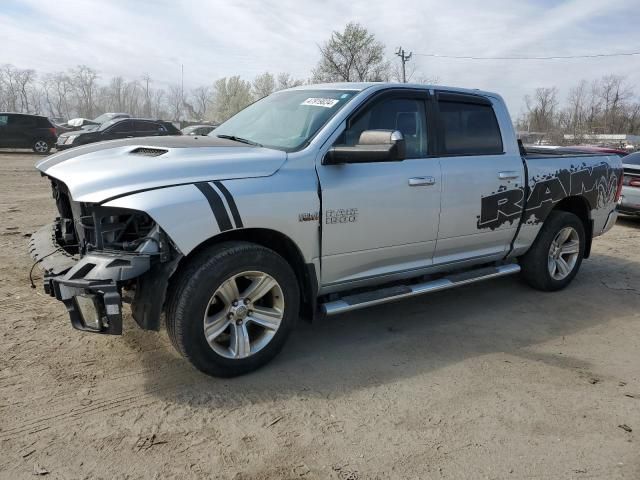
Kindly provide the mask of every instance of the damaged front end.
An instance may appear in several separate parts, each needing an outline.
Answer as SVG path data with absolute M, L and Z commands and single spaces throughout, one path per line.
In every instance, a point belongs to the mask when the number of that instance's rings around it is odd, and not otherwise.
M 60 215 L 53 224 L 47 225 L 31 236 L 29 251 L 44 272 L 44 291 L 65 303 L 72 324 L 76 329 L 100 333 L 117 335 L 122 333 L 122 301 L 130 302 L 133 316 L 141 328 L 156 330 L 160 328 L 160 318 L 168 282 L 182 256 L 161 229 L 146 213 L 132 210 L 105 207 L 72 201 L 64 185 L 56 180 L 52 180 L 53 193 Z

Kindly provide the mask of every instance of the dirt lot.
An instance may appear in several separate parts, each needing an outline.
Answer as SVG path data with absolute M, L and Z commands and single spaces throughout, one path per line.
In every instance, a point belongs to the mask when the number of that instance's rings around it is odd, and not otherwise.
M 13 479 L 45 475 L 49 478 L 103 478 L 360 479 L 387 478 L 640 479 L 640 222 L 620 221 L 611 233 L 595 242 L 593 253 L 572 285 L 563 293 L 545 294 L 531 290 L 514 277 L 332 318 L 314 325 L 302 324 L 275 362 L 252 375 L 232 380 L 211 379 L 195 371 L 172 350 L 165 333 L 142 332 L 127 317 L 124 337 L 106 337 L 73 331 L 62 305 L 28 285 L 27 235 L 56 215 L 47 182 L 33 169 L 34 154 L 0 154 L 0 370 L 0 478 Z

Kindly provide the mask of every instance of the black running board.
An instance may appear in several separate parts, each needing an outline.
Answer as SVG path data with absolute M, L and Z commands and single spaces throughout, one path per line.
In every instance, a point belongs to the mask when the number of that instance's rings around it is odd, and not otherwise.
M 521 268 L 518 264 L 510 264 L 494 267 L 487 267 L 456 274 L 439 279 L 416 284 L 393 286 L 358 294 L 348 295 L 337 300 L 327 302 L 320 305 L 321 311 L 326 315 L 334 315 L 358 309 L 443 290 L 448 289 L 481 281 L 513 274 L 520 272 Z

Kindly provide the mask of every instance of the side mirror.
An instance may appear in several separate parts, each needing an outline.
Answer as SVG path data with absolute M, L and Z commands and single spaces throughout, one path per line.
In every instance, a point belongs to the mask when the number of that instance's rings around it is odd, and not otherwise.
M 403 135 L 400 131 L 384 130 L 368 130 L 362 132 L 358 143 L 354 146 L 342 146 L 332 147 L 323 158 L 322 165 L 334 165 L 348 163 L 363 163 L 397 161 L 403 161 L 406 157 L 406 147 Z

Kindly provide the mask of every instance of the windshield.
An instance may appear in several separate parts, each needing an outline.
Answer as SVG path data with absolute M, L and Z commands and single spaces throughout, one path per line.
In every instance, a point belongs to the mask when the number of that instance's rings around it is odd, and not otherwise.
M 103 114 L 94 119 L 93 122 L 95 122 L 101 124 L 110 120 L 113 118 L 113 115 L 109 113 L 104 113 L 106 114 Z
M 287 151 L 294 151 L 305 145 L 329 119 L 345 105 L 358 92 L 341 90 L 290 90 L 276 93 L 262 99 L 249 106 L 212 131 L 209 135 L 214 136 L 232 136 L 271 148 Z
M 107 121 L 101 124 L 97 129 L 97 130 L 102 131 L 106 130 L 108 128 L 116 123 L 117 123 L 122 120 L 121 119 L 117 119 L 113 120 Z

